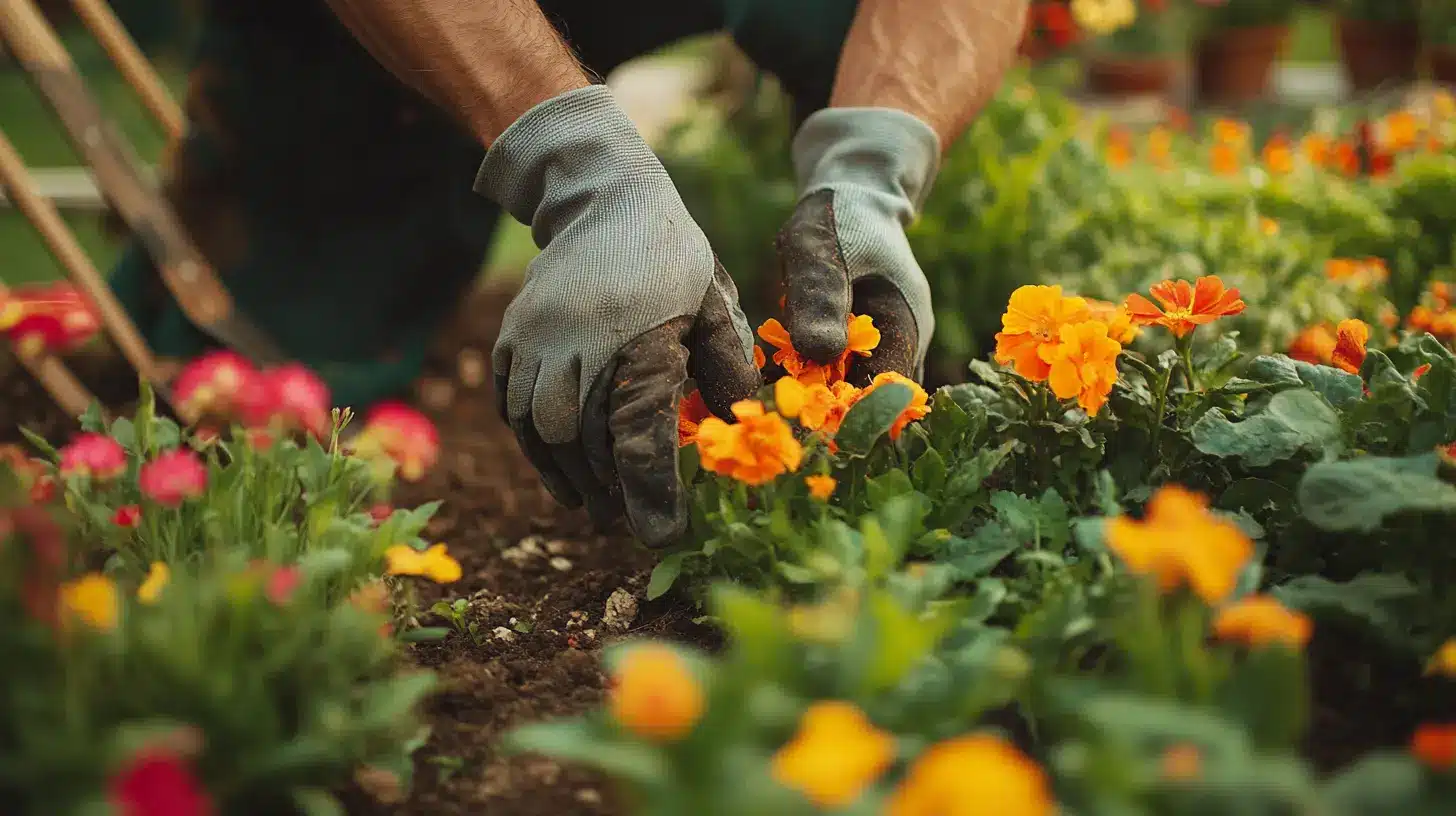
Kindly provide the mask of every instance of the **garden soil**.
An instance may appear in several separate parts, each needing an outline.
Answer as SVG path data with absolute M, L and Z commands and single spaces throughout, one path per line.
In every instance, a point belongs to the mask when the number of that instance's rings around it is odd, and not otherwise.
M 582 713 L 601 702 L 604 684 L 598 653 L 603 645 L 626 636 L 654 635 L 713 647 L 714 635 L 692 622 L 695 610 L 680 600 L 648 604 L 643 598 L 653 556 L 633 543 L 622 529 L 594 530 L 582 512 L 563 509 L 550 498 L 495 411 L 488 359 L 509 293 L 483 289 L 442 338 L 417 389 L 416 402 L 439 424 L 442 460 L 422 483 L 403 486 L 397 501 L 407 507 L 438 499 L 444 503 L 424 536 L 447 544 L 463 565 L 464 578 L 448 587 L 422 587 L 421 609 L 440 599 L 468 598 L 477 636 L 409 646 L 413 660 L 440 673 L 445 689 L 428 704 L 433 735 L 418 757 L 414 792 L 407 801 L 389 803 L 389 791 L 364 779 L 347 796 L 350 813 L 362 816 L 487 813 L 493 816 L 555 816 L 619 814 L 627 810 L 601 777 L 537 757 L 505 757 L 497 748 L 498 739 L 515 725 Z M 1317 765 L 1340 765 L 1373 745 L 1399 743 L 1403 726 L 1391 723 L 1390 733 L 1366 733 L 1355 724 L 1381 721 L 1366 709 L 1357 718 L 1341 704 L 1316 707 L 1310 745 Z M 65 439 L 71 425 L 21 369 L 0 373 L 0 442 L 20 442 L 16 427 L 23 424 L 53 440 Z M 122 409 L 135 397 L 135 378 L 118 358 L 85 357 L 72 361 L 77 372 L 105 404 Z M 1352 666 L 1337 653 L 1312 660 L 1321 700 L 1346 701 L 1370 685 L 1370 666 Z M 444 625 L 426 616 L 423 625 Z

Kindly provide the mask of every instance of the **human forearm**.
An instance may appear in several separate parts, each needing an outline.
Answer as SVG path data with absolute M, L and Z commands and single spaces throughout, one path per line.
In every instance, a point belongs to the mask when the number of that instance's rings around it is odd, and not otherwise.
M 888 107 L 908 112 L 930 125 L 939 137 L 942 148 L 950 146 L 996 91 L 1012 60 L 1027 14 L 1028 0 L 863 0 L 845 41 L 830 102 L 830 107 Z
M 485 146 L 489 147 L 511 123 L 534 105 L 565 92 L 591 84 L 589 79 L 534 0 L 328 0 L 329 5 L 360 41 L 388 70 L 466 123 Z

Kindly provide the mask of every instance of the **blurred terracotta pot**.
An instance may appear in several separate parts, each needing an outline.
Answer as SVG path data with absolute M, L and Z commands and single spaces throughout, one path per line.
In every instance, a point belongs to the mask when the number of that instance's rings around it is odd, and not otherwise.
M 1195 81 L 1198 98 L 1203 101 L 1218 104 L 1236 104 L 1260 98 L 1266 93 L 1274 64 L 1285 48 L 1290 29 L 1285 24 L 1227 29 L 1208 36 L 1197 44 L 1194 56 Z
M 1346 74 L 1354 90 L 1367 91 L 1392 81 L 1403 82 L 1414 80 L 1420 47 L 1418 26 L 1414 24 L 1387 24 L 1341 18 L 1338 22 L 1338 35 Z
M 1172 85 L 1175 72 L 1175 62 L 1165 57 L 1137 57 L 1118 55 L 1095 54 L 1088 57 L 1086 64 L 1087 86 L 1090 91 L 1104 96 L 1123 96 L 1167 93 Z

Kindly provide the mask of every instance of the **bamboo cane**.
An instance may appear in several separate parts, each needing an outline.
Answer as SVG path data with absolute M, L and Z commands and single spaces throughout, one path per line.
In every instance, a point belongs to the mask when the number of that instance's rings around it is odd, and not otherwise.
M 0 130 L 0 185 L 6 188 L 11 199 L 41 235 L 53 255 L 58 259 L 68 275 L 89 297 L 96 305 L 103 323 L 130 364 L 160 393 L 165 393 L 165 380 L 143 338 L 52 204 L 38 193 L 24 163 L 4 134 Z
M 182 111 L 149 61 L 137 46 L 105 0 L 70 0 L 76 13 L 106 51 L 121 74 L 138 94 L 143 103 L 159 122 L 170 139 L 177 139 L 186 127 Z
M 206 334 L 262 364 L 276 364 L 286 359 L 269 338 L 234 310 L 232 299 L 188 236 L 169 203 L 144 180 L 140 164 L 124 138 L 108 125 L 58 37 L 31 0 L 3 0 L 0 4 L 0 35 L 57 115 L 72 142 L 92 170 L 98 184 L 111 204 L 145 245 L 167 287 L 188 319 Z

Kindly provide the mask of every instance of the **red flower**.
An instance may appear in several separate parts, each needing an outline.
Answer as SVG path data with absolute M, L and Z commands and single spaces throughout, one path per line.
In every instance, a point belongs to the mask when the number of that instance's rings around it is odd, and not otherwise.
M 91 303 L 73 286 L 63 283 L 19 288 L 0 299 L 0 329 L 14 345 L 20 356 L 33 357 L 45 353 L 64 353 L 84 344 L 96 334 L 100 327 L 99 317 Z
M 178 375 L 173 385 L 175 401 L 182 412 L 196 418 L 209 417 L 232 419 L 237 416 L 239 395 L 251 388 L 259 373 L 249 360 L 231 351 L 219 350 L 208 352 L 189 362 Z
M 170 507 L 179 506 L 184 500 L 200 496 L 205 490 L 208 476 L 206 467 L 196 454 L 186 449 L 178 449 L 161 454 L 141 467 L 138 479 L 139 486 L 143 494 L 159 504 Z
M 210 799 L 187 763 L 170 753 L 148 749 L 130 758 L 109 782 L 109 800 L 112 807 L 122 816 L 208 816 L 214 812 Z
M 408 481 L 417 481 L 437 461 L 439 453 L 439 436 L 434 424 L 420 412 L 402 403 L 388 402 L 376 406 L 366 417 L 365 426 L 353 444 L 355 454 L 365 458 L 374 458 L 380 455 L 389 457 L 398 465 L 401 476 Z
M 112 520 L 116 526 L 124 528 L 133 528 L 137 526 L 141 519 L 141 506 L 132 504 L 123 506 L 117 509 L 114 514 Z
M 331 397 L 328 388 L 318 376 L 301 364 L 289 364 L 263 372 L 240 397 L 241 414 L 245 424 L 253 428 L 275 428 L 287 431 L 302 430 L 320 439 L 329 433 L 331 418 Z
M 83 433 L 74 437 L 72 441 L 59 451 L 59 470 L 62 475 L 87 477 L 99 481 L 109 481 L 124 473 L 127 466 L 126 451 L 113 439 L 100 433 Z
M 57 481 L 49 474 L 38 475 L 30 488 L 29 496 L 31 503 L 42 504 L 48 503 L 56 497 Z
M 276 605 L 281 606 L 287 603 L 291 598 L 301 581 L 301 573 L 298 567 L 291 565 L 274 569 L 267 578 L 264 593 L 268 600 Z
M 1430 364 L 1422 364 L 1415 369 L 1412 373 L 1413 380 L 1418 380 L 1430 370 L 1431 366 Z
M 392 516 L 394 509 L 389 503 L 379 503 L 372 506 L 369 510 L 369 514 L 371 518 L 373 525 L 377 526 L 384 523 Z

